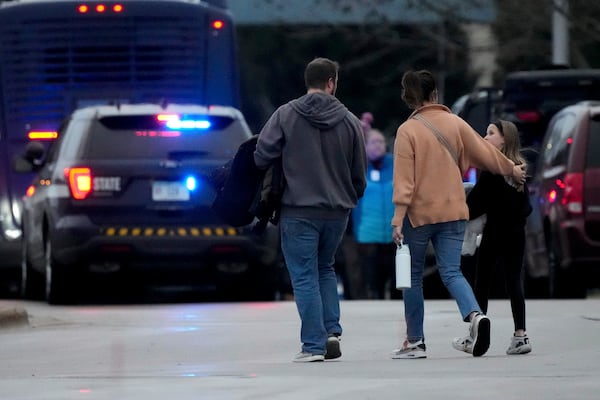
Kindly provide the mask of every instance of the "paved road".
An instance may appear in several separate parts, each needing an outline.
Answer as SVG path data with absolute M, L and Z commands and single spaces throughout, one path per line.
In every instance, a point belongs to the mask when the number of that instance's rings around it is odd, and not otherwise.
M 54 307 L 32 302 L 0 301 L 0 308 L 19 307 L 27 311 L 29 325 L 0 328 L 0 399 L 61 399 L 195 399 L 330 399 L 340 400 L 363 399 L 598 399 L 600 395 L 600 298 L 573 301 L 535 300 L 528 301 L 528 329 L 535 351 L 526 356 L 506 356 L 504 352 L 513 330 L 507 300 L 491 301 L 492 343 L 488 355 L 477 359 L 451 349 L 450 338 L 466 333 L 467 325 L 459 320 L 456 304 L 448 300 L 429 300 L 426 304 L 426 326 L 428 358 L 420 360 L 391 360 L 388 353 L 401 342 L 404 327 L 402 301 L 347 301 L 342 303 L 344 332 L 342 344 L 343 357 L 338 361 L 295 365 L 290 360 L 299 349 L 299 323 L 293 302 L 222 304 L 127 305 Z

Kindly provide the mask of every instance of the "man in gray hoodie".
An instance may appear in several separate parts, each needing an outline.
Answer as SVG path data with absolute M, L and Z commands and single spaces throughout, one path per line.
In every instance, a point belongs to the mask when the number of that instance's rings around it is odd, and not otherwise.
M 333 267 L 334 256 L 344 234 L 351 209 L 355 207 L 366 186 L 366 157 L 362 129 L 359 120 L 334 96 L 337 88 L 339 64 L 326 58 L 316 58 L 307 65 L 305 72 L 306 94 L 278 108 L 260 132 L 254 157 L 256 165 L 260 168 L 267 168 L 276 158 L 281 157 L 286 186 L 283 194 L 280 224 L 282 249 L 293 287 L 295 300 L 301 321 L 301 334 L 302 350 L 294 357 L 293 362 L 310 362 L 341 357 L 340 338 L 342 332 L 336 274 Z

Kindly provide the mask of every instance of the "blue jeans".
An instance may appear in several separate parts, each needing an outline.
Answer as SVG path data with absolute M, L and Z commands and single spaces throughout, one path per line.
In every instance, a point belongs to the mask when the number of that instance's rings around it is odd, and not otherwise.
M 468 317 L 471 312 L 481 312 L 471 287 L 463 275 L 461 269 L 461 251 L 466 223 L 464 220 L 424 225 L 414 229 L 406 218 L 403 225 L 404 242 L 409 245 L 411 256 L 411 288 L 403 291 L 405 311 L 405 317 L 407 328 L 407 339 L 412 342 L 426 338 L 423 331 L 424 311 L 423 278 L 426 252 L 430 240 L 433 246 L 441 279 L 451 295 L 456 301 L 463 320 L 468 322 Z
M 340 307 L 337 289 L 337 277 L 333 267 L 335 253 L 340 243 L 347 226 L 347 217 L 340 219 L 314 219 L 290 217 L 282 217 L 280 221 L 282 250 L 289 273 L 293 288 L 295 301 L 301 321 L 301 331 L 302 351 L 314 354 L 325 354 L 325 347 L 328 334 L 342 334 L 342 329 L 339 322 L 340 318 Z

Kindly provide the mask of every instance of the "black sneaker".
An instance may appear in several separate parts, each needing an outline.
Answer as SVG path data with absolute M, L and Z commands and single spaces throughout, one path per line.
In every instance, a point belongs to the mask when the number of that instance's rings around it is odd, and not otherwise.
M 326 344 L 326 350 L 325 359 L 327 360 L 336 359 L 342 356 L 340 347 L 340 343 L 341 337 L 337 334 L 329 334 Z
M 491 324 L 490 320 L 486 315 L 479 313 L 471 320 L 470 334 L 473 341 L 472 349 L 472 353 L 474 357 L 478 357 L 484 355 L 489 348 L 490 342 L 490 334 Z

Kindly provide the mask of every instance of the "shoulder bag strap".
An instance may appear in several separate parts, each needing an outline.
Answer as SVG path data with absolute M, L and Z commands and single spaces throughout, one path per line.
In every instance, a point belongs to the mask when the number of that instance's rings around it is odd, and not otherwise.
M 458 156 L 455 150 L 450 144 L 444 135 L 424 117 L 419 114 L 415 114 L 412 118 L 416 119 L 422 122 L 425 126 L 429 128 L 432 133 L 436 136 L 438 141 L 446 148 L 458 166 L 459 164 Z

